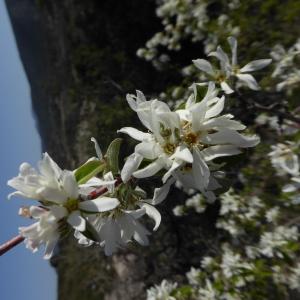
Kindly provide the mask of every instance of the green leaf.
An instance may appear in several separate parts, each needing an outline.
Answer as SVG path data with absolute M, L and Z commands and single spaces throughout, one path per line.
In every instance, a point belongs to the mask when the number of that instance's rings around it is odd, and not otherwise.
M 113 173 L 114 174 L 118 174 L 119 172 L 119 153 L 120 147 L 122 140 L 121 138 L 117 138 L 111 142 L 108 148 L 105 156 L 107 163 L 107 169 Z
M 83 184 L 87 182 L 90 179 L 98 174 L 104 170 L 105 166 L 105 164 L 101 161 L 94 159 L 96 160 L 90 160 L 88 161 L 77 169 L 75 172 L 75 177 L 78 184 Z

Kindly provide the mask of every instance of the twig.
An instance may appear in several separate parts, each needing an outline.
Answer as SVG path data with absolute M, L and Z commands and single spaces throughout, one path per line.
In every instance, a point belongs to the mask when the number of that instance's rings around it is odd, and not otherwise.
M 1 256 L 14 247 L 21 243 L 25 238 L 23 236 L 19 235 L 6 242 L 0 246 L 0 256 Z
M 274 104 L 268 106 L 264 106 L 257 103 L 254 103 L 255 107 L 259 109 L 267 112 L 271 112 L 279 115 L 284 118 L 292 121 L 298 124 L 299 126 L 300 122 L 300 118 L 293 115 L 289 113 L 278 110 L 276 110 L 276 105 L 277 107 L 278 103 L 274 103 Z

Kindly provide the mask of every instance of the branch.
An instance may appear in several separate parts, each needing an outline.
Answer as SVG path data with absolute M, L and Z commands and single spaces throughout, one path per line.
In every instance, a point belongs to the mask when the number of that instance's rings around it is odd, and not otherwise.
M 6 242 L 0 246 L 0 256 L 1 256 L 14 247 L 21 243 L 25 238 L 23 236 L 19 235 Z
M 273 104 L 268 106 L 264 106 L 257 103 L 254 103 L 255 107 L 263 111 L 270 112 L 279 115 L 284 118 L 294 122 L 298 124 L 299 126 L 300 122 L 300 118 L 293 115 L 293 114 L 276 109 L 276 107 L 278 104 L 279 103 L 275 103 Z M 297 109 L 299 109 L 298 107 Z

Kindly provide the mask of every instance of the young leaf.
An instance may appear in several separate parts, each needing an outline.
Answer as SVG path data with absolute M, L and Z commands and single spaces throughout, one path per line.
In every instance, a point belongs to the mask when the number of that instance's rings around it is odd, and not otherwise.
M 90 179 L 98 174 L 104 170 L 105 165 L 103 162 L 96 159 L 94 160 L 89 160 L 84 164 L 78 168 L 75 172 L 75 177 L 78 184 L 83 184 L 87 182 Z
M 119 171 L 119 152 L 122 139 L 118 138 L 111 142 L 107 150 L 106 155 L 105 157 L 107 162 L 107 166 L 108 170 L 112 172 L 113 174 L 117 174 Z

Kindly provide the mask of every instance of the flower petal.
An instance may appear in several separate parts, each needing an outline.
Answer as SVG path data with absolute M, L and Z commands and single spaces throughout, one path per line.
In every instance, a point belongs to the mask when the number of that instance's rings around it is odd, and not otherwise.
M 224 81 L 222 81 L 220 85 L 221 85 L 222 90 L 227 94 L 230 94 L 234 92 L 234 90 L 232 90 L 230 86 Z
M 228 39 L 227 39 L 231 49 L 232 55 L 232 65 L 235 66 L 237 65 L 237 41 L 235 37 L 228 37 Z
M 134 172 L 133 175 L 133 176 L 137 178 L 141 178 L 150 177 L 154 175 L 164 167 L 164 166 L 160 160 L 156 160 L 144 168 Z
M 134 171 L 136 171 L 141 163 L 143 159 L 143 158 L 140 154 L 136 153 L 133 153 L 127 158 L 125 163 L 121 171 L 121 178 L 124 183 L 126 183 L 131 177 Z
M 261 59 L 257 60 L 254 60 L 247 64 L 242 68 L 240 70 L 241 73 L 246 73 L 262 69 L 263 68 L 270 64 L 272 61 L 272 59 Z
M 80 202 L 79 206 L 80 210 L 86 211 L 89 212 L 96 212 L 94 213 L 100 212 L 104 212 L 109 211 L 117 207 L 120 203 L 118 199 L 117 198 L 113 198 L 100 196 L 101 197 L 99 197 L 95 199 L 82 202 Z
M 215 72 L 214 71 L 212 65 L 207 60 L 201 59 L 196 59 L 198 60 L 193 60 L 194 65 L 199 69 L 204 72 L 208 73 L 208 74 L 213 76 Z
M 158 228 L 161 222 L 161 215 L 159 211 L 153 206 L 146 203 L 142 203 L 141 205 L 140 203 L 140 207 L 145 209 L 146 210 L 146 214 L 155 221 L 155 225 L 153 229 L 153 231 L 156 231 Z
M 170 178 L 164 185 L 159 188 L 155 188 L 154 191 L 153 199 L 145 200 L 148 203 L 154 205 L 160 204 L 167 196 L 169 192 L 171 186 L 175 181 L 175 179 L 174 178 Z
M 235 76 L 237 76 L 239 80 L 245 83 L 250 89 L 255 90 L 259 90 L 260 88 L 257 82 L 253 76 L 249 74 L 238 74 Z
M 91 141 L 95 144 L 95 149 L 98 159 L 101 160 L 103 159 L 103 155 L 100 147 L 97 141 L 94 137 L 91 137 Z
M 193 153 L 193 160 L 194 158 L 192 169 L 194 179 L 198 189 L 201 191 L 206 189 L 209 183 L 210 173 L 210 171 L 202 156 L 201 152 L 195 147 L 194 146 Z
M 223 111 L 224 107 L 224 105 L 225 97 L 223 96 L 220 100 L 216 102 L 213 106 L 209 108 L 205 115 L 205 118 L 208 119 L 214 117 L 218 115 Z
M 242 148 L 253 147 L 257 145 L 260 141 L 259 137 L 255 135 L 248 136 L 242 135 L 237 132 L 236 131 L 224 128 L 224 129 L 218 132 L 211 134 L 210 134 L 203 138 L 203 142 L 210 144 L 231 144 Z
M 80 211 L 76 210 L 78 211 L 74 211 L 68 216 L 67 221 L 73 228 L 81 232 L 86 230 L 86 221 L 81 215 Z
M 151 134 L 147 133 L 145 133 L 132 127 L 124 127 L 117 131 L 119 133 L 123 133 L 127 134 L 134 139 L 140 141 L 147 140 L 151 139 Z
M 66 171 L 63 172 L 62 184 L 63 182 L 63 187 L 67 194 L 69 198 L 76 199 L 78 198 L 78 185 L 77 183 L 74 175 L 73 172 L 64 170 Z
M 214 159 L 218 157 L 228 156 L 240 154 L 241 152 L 236 146 L 230 145 L 218 145 L 216 146 L 212 146 L 205 149 L 201 151 L 201 155 L 202 154 L 205 161 L 209 161 Z

